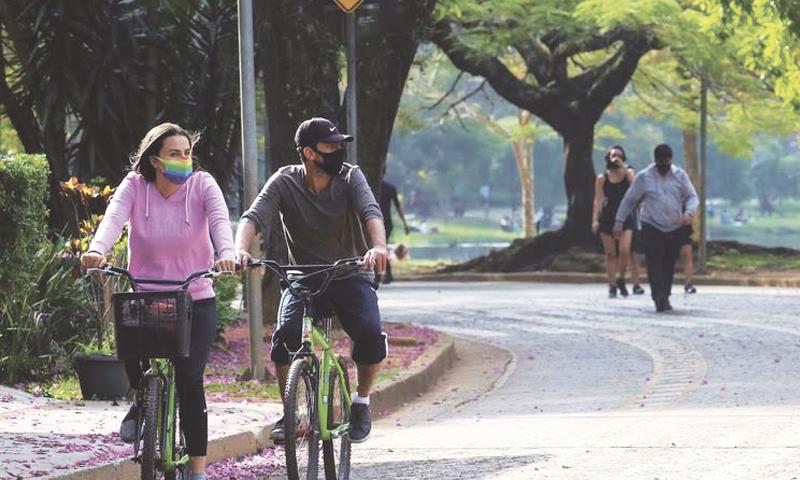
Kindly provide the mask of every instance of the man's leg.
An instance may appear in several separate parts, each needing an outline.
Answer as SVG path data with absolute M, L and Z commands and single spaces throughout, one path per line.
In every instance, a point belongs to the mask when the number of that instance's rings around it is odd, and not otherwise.
M 663 233 L 649 225 L 644 225 L 642 232 L 645 243 L 648 280 L 651 290 L 651 297 L 654 301 L 657 310 L 660 311 L 666 297 L 664 289 L 664 266 L 663 264 L 665 255 Z
M 352 344 L 352 359 L 357 364 L 358 382 L 351 409 L 351 418 L 349 435 L 352 442 L 359 443 L 367 439 L 371 430 L 371 418 L 369 408 L 369 393 L 380 369 L 380 364 L 387 355 L 387 341 L 381 325 L 376 293 L 369 282 L 362 278 L 333 281 L 326 296 L 333 304 L 343 329 L 350 336 Z
M 358 377 L 357 394 L 361 397 L 368 397 L 369 395 L 375 380 L 380 370 L 380 363 L 376 363 L 374 364 L 357 364 L 357 373 Z
M 678 257 L 681 246 L 680 230 L 678 230 L 664 235 L 664 249 L 665 253 L 664 262 L 664 291 L 667 301 L 671 293 L 672 285 L 674 281 L 675 267 L 675 263 Z

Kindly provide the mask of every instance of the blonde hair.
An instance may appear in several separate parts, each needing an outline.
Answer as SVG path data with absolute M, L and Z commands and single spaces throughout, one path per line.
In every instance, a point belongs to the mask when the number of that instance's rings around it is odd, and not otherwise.
M 157 155 L 162 148 L 164 139 L 173 136 L 184 136 L 189 142 L 192 149 L 200 138 L 200 134 L 195 132 L 189 132 L 177 124 L 169 123 L 163 123 L 150 129 L 140 143 L 139 147 L 130 157 L 131 169 L 142 175 L 146 181 L 151 182 L 155 180 L 156 173 L 154 168 L 150 162 L 148 157 Z

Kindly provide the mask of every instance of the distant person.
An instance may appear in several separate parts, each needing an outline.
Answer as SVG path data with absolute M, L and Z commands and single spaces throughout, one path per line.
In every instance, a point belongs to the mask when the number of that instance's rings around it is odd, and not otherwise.
M 398 194 L 396 187 L 390 183 L 384 180 L 381 184 L 381 189 L 379 205 L 383 216 L 383 221 L 386 232 L 387 244 L 390 240 L 390 237 L 393 230 L 393 222 L 391 212 L 391 205 L 394 204 L 397 213 L 403 224 L 405 233 L 407 236 L 410 232 Z M 386 270 L 383 279 L 383 283 L 391 283 L 393 279 L 390 260 L 386 265 Z M 385 175 L 385 165 L 383 172 Z
M 605 156 L 606 166 L 605 172 L 597 177 L 595 185 L 595 192 L 592 217 L 592 230 L 595 235 L 599 232 L 605 254 L 605 266 L 608 284 L 608 292 L 609 298 L 616 298 L 618 293 L 624 297 L 629 296 L 624 277 L 629 259 L 633 232 L 636 226 L 635 214 L 631 212 L 625 219 L 622 226 L 622 232 L 617 241 L 612 234 L 614 220 L 623 197 L 634 180 L 634 171 L 626 166 L 624 149 L 617 144 L 608 149 Z M 638 278 L 634 281 L 638 286 Z
M 690 225 L 699 205 L 697 194 L 686 171 L 672 164 L 673 154 L 672 150 L 667 144 L 660 144 L 654 150 L 654 163 L 639 173 L 625 195 L 617 211 L 613 232 L 614 236 L 618 238 L 622 237 L 624 222 L 633 211 L 641 206 L 642 239 L 644 244 L 651 295 L 658 313 L 673 310 L 669 300 L 674 275 L 675 263 L 681 244 L 681 226 Z

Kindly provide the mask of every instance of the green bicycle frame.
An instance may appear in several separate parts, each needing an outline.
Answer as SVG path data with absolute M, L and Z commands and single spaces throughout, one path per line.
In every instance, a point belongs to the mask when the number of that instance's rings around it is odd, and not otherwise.
M 347 391 L 347 395 L 344 395 L 347 409 L 351 408 L 351 399 L 344 383 L 344 373 L 332 350 L 332 345 L 323 331 L 313 324 L 313 319 L 308 315 L 303 316 L 304 343 L 309 343 L 312 351 L 314 351 L 314 346 L 318 346 L 323 350 L 319 376 L 319 387 L 317 391 L 317 410 L 321 441 L 326 441 L 343 436 L 349 430 L 349 423 L 343 424 L 332 430 L 328 428 L 329 399 L 330 381 L 330 372 L 334 369 L 339 373 L 338 377 L 342 391 Z
M 180 467 L 187 464 L 190 457 L 185 453 L 179 460 L 173 460 L 174 454 L 174 448 L 176 408 L 175 366 L 169 359 L 150 359 L 150 369 L 145 373 L 145 377 L 152 376 L 159 378 L 162 384 L 161 400 L 158 411 L 157 420 L 159 428 L 157 430 L 160 436 L 161 456 L 159 469 L 166 473 L 172 473 Z

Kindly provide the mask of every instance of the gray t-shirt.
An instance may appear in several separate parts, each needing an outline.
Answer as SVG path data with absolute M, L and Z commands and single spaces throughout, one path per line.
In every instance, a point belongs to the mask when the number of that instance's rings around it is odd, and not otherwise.
M 341 172 L 332 178 L 331 183 L 319 193 L 313 192 L 305 182 L 305 172 L 302 165 L 292 165 L 281 168 L 271 176 L 243 217 L 258 223 L 264 238 L 269 238 L 269 229 L 276 214 L 280 214 L 288 249 L 290 264 L 329 264 L 341 258 L 363 256 L 368 249 L 364 231 L 366 221 L 375 218 L 382 221 L 382 214 L 363 173 L 358 166 L 345 163 Z
M 633 183 L 624 196 L 616 215 L 616 222 L 622 223 L 627 216 L 641 205 L 640 220 L 664 232 L 670 232 L 682 227 L 682 215 L 684 211 L 694 215 L 699 205 L 699 199 L 687 173 L 679 167 L 673 165 L 670 172 L 664 176 L 660 175 L 654 165 L 650 165 L 637 175 Z

